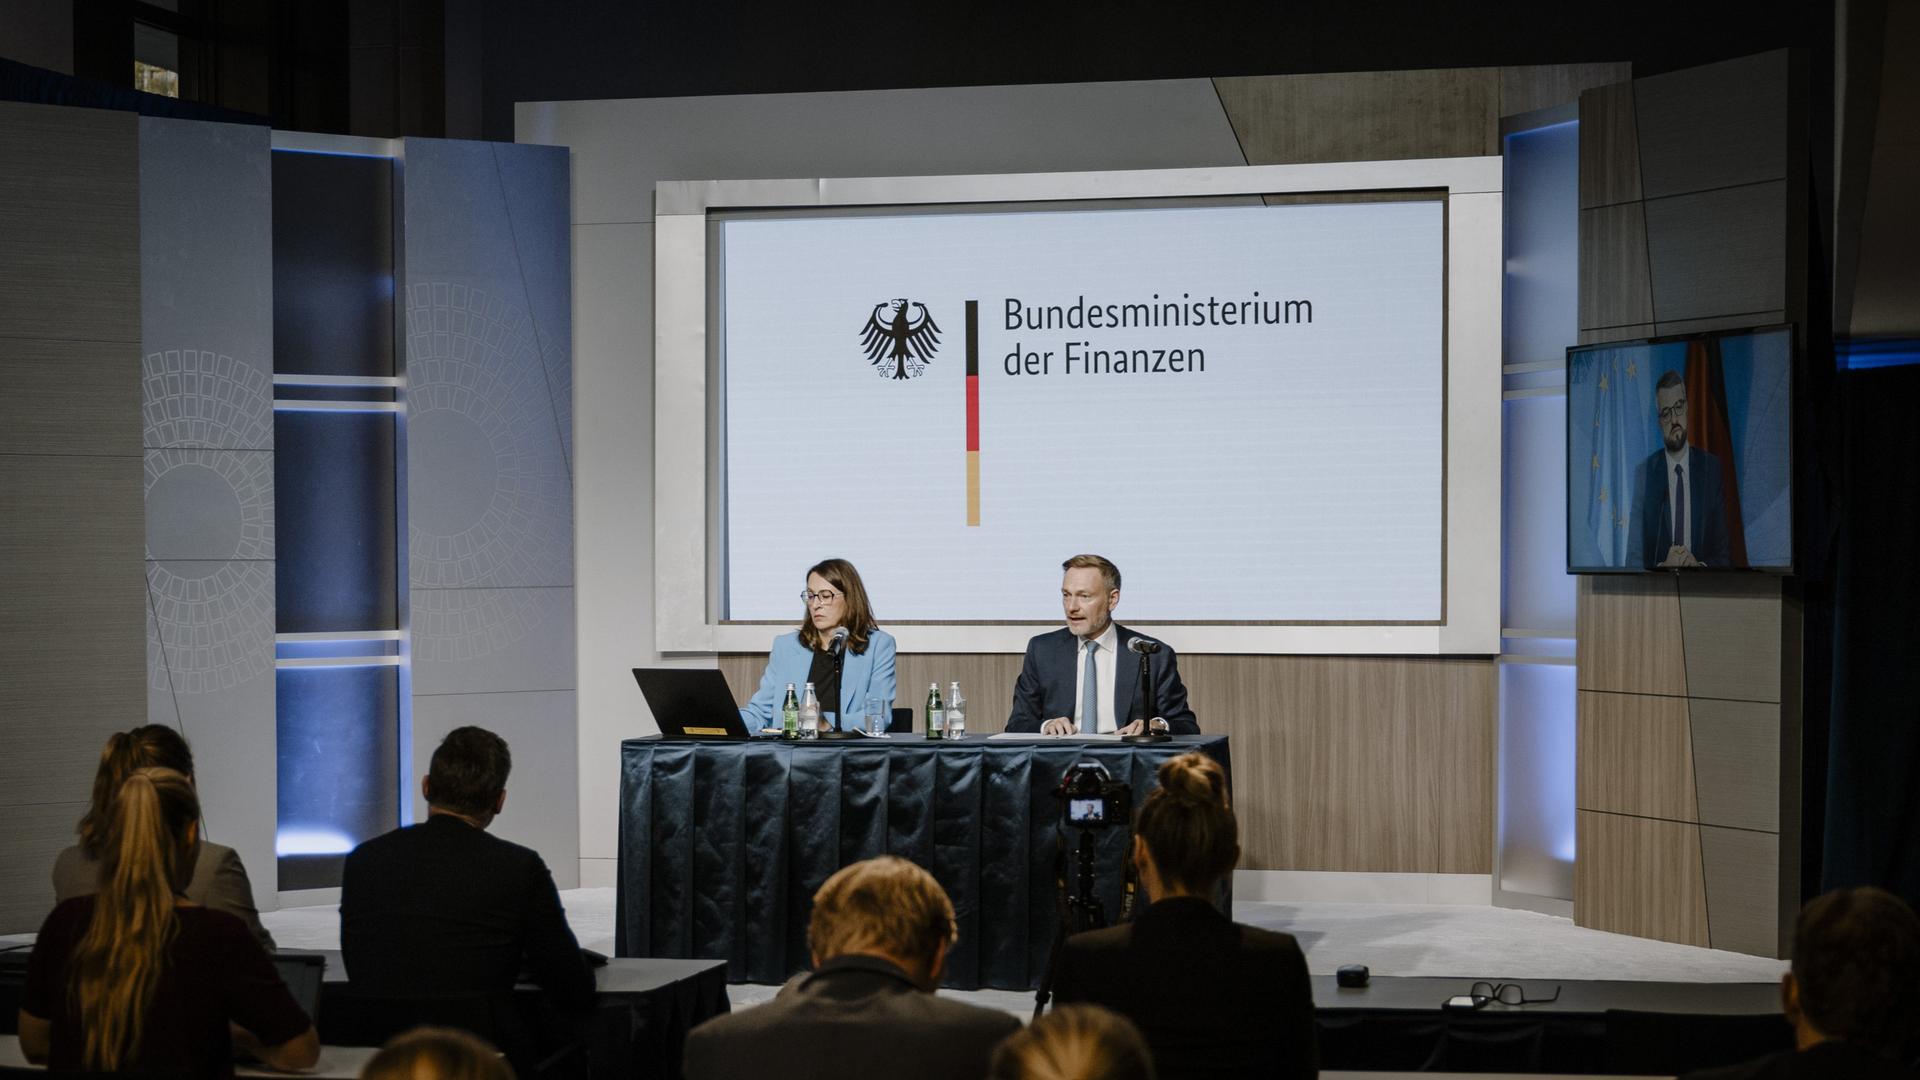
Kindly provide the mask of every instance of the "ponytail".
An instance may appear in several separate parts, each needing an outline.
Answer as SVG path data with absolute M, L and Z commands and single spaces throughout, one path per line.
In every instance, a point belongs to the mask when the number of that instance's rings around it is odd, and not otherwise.
M 1190 752 L 1167 760 L 1157 771 L 1159 786 L 1144 800 L 1134 829 L 1144 842 L 1162 878 L 1191 892 L 1204 893 L 1212 889 L 1238 862 L 1237 822 L 1231 808 L 1226 773 L 1218 763 L 1203 754 Z
M 199 805 L 191 783 L 179 771 L 141 767 L 127 775 L 110 803 L 102 840 L 101 888 L 95 899 L 91 921 L 72 955 L 69 989 L 79 1015 L 82 1034 L 82 1063 L 88 1070 L 115 1071 L 130 1063 L 141 1044 L 144 1021 L 157 989 L 169 946 L 178 930 L 174 897 L 189 875 L 195 850 L 188 833 L 199 818 Z M 117 734 L 102 759 L 114 755 L 117 741 L 131 737 Z
M 110 736 L 102 751 L 95 777 L 89 806 L 77 828 L 81 848 L 91 858 L 103 860 L 112 802 L 129 775 L 141 768 L 167 768 L 191 779 L 194 770 L 191 751 L 183 737 L 174 728 L 150 723 Z

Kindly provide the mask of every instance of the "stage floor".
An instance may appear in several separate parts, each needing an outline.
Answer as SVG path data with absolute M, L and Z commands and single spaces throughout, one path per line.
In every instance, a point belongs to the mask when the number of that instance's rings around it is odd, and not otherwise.
M 1311 974 L 1329 977 L 1341 964 L 1367 964 L 1378 977 L 1417 977 L 1501 981 L 1581 981 L 1678 984 L 1777 984 L 1788 962 L 1630 937 L 1576 927 L 1569 919 L 1520 910 L 1478 906 L 1305 902 L 1299 903 L 1239 902 L 1234 907 L 1238 921 L 1294 934 L 1303 947 Z M 337 909 L 332 905 L 284 909 L 261 916 L 281 947 L 337 950 L 339 943 Z M 613 954 L 614 889 L 571 889 L 561 893 L 569 921 L 583 946 Z M 942 991 L 954 997 L 1025 1016 L 1031 1013 L 1033 994 L 1023 991 Z M 1778 1002 L 1770 991 L 1730 988 L 1701 994 L 1691 1003 L 1700 1011 L 1714 1011 L 1710 1000 L 1725 997 L 1731 1002 Z M 778 987 L 738 983 L 729 989 L 734 1007 L 741 1008 L 769 999 Z M 1671 1007 L 1649 1002 L 1638 1007 L 1656 1009 Z

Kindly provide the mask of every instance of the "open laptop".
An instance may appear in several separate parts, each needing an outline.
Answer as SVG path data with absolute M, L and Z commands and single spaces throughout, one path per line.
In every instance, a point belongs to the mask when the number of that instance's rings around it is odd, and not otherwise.
M 309 1018 L 317 1025 L 324 974 L 325 956 L 318 953 L 296 952 L 277 952 L 270 955 L 274 967 L 296 1001 Z
M 699 738 L 745 739 L 751 735 L 740 716 L 732 694 L 723 674 L 715 669 L 667 668 L 634 668 L 633 674 L 663 735 Z

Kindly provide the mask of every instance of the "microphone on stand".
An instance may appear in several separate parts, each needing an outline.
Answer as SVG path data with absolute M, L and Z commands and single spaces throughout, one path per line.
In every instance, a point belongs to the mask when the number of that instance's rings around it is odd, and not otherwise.
M 1161 642 L 1137 636 L 1127 641 L 1127 648 L 1140 656 L 1138 698 L 1142 712 L 1142 730 L 1140 734 L 1124 737 L 1127 742 L 1154 743 L 1168 741 L 1171 736 L 1153 731 L 1153 722 L 1157 714 L 1157 702 L 1154 698 L 1150 669 L 1150 657 L 1163 649 Z
M 833 658 L 836 687 L 840 685 L 844 661 L 846 642 L 850 633 L 849 629 L 844 625 L 835 628 L 830 637 L 827 647 Z M 835 701 L 834 726 L 832 732 L 828 733 L 823 732 L 821 737 L 833 739 L 862 737 L 860 731 L 845 731 L 842 726 L 843 719 L 840 701 Z M 840 695 L 844 700 L 844 690 Z

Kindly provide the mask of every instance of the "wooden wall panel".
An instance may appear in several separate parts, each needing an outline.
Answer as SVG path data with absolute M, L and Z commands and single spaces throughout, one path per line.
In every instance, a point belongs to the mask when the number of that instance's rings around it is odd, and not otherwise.
M 1188 655 L 1180 656 L 1181 672 L 1203 730 L 1230 735 L 1244 869 L 1490 874 L 1491 870 L 1494 748 L 1497 695 L 1495 664 L 1486 659 Z M 971 700 L 970 731 L 1002 731 L 1022 657 L 1009 654 L 910 654 L 899 657 L 897 682 L 903 703 L 919 708 L 927 681 L 959 678 Z M 763 654 L 727 654 L 719 666 L 742 701 L 756 688 L 765 663 Z
M 1499 113 L 1504 117 L 1577 102 L 1581 94 L 1587 90 L 1624 82 L 1631 78 L 1631 64 L 1623 62 L 1505 67 L 1499 69 Z
M 52 339 L 136 342 L 140 340 L 136 114 L 121 112 L 0 102 L 0 213 L 0 235 L 6 238 L 5 258 L 0 258 L 0 326 L 6 335 Z
M 1687 698 L 1582 691 L 1578 693 L 1576 760 L 1576 805 L 1579 809 L 1692 822 L 1699 821 Z
M 1575 864 L 1575 912 L 1579 926 L 1704 947 L 1709 945 L 1707 909 L 1698 825 L 1578 810 L 1576 843 L 1580 855 Z
M 1576 621 L 1578 689 L 1683 696 L 1687 693 L 1678 593 L 1673 578 L 1668 575 L 1583 576 L 1578 584 Z
M 1579 325 L 1583 328 L 1601 328 L 1653 322 L 1654 310 L 1643 203 L 1629 203 L 1579 211 L 1579 225 L 1577 305 Z
M 1640 166 L 1633 83 L 1627 81 L 1582 92 L 1579 98 L 1580 133 L 1579 164 L 1579 204 L 1582 209 L 1640 200 L 1643 196 Z
M 1389 160 L 1498 154 L 1499 148 L 1500 69 L 1489 68 L 1218 78 L 1214 82 L 1249 165 L 1359 160 Z

